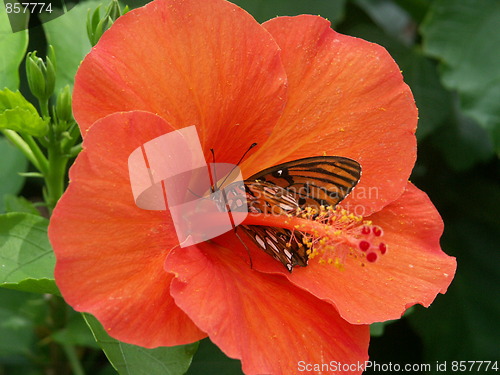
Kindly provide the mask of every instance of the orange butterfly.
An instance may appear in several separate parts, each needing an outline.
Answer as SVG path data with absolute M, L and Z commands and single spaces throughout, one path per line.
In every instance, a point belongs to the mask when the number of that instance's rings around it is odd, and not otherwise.
M 349 194 L 359 181 L 361 174 L 361 167 L 359 163 L 351 159 L 337 156 L 320 156 L 300 159 L 277 165 L 266 169 L 252 176 L 244 181 L 245 192 L 229 192 L 227 202 L 232 212 L 241 210 L 241 200 L 237 197 L 245 194 L 249 213 L 262 213 L 276 215 L 295 215 L 299 209 L 304 209 L 308 207 L 319 209 L 320 206 L 330 206 L 334 207 Z M 308 261 L 307 248 L 303 245 L 302 236 L 300 232 L 278 227 L 247 225 L 239 225 L 242 229 L 252 240 L 255 244 L 281 263 L 291 272 L 295 265 L 306 266 Z

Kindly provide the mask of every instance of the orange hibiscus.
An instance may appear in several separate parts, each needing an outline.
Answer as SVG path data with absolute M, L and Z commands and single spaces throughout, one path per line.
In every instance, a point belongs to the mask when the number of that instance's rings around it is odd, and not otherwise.
M 407 181 L 415 161 L 417 111 L 411 93 L 394 61 L 381 46 L 334 32 L 326 20 L 317 16 L 279 17 L 260 25 L 241 8 L 222 0 L 157 0 L 118 19 L 84 60 L 75 78 L 74 113 L 84 137 L 83 150 L 70 171 L 70 185 L 55 209 L 48 232 L 57 257 L 55 278 L 65 300 L 77 310 L 90 312 L 98 318 L 112 337 L 146 347 L 180 345 L 208 337 L 230 357 L 241 359 L 245 374 L 287 374 L 297 372 L 298 363 L 359 363 L 368 359 L 369 323 L 400 317 L 407 307 L 419 303 L 427 307 L 440 292 L 444 294 L 455 273 L 456 261 L 442 252 L 439 243 L 444 223 L 426 195 Z M 286 226 L 301 221 L 303 231 L 315 233 L 321 250 L 321 237 L 335 232 L 322 253 L 291 273 L 252 243 L 247 242 L 253 265 L 251 269 L 247 252 L 233 232 L 188 248 L 179 248 L 169 211 L 145 211 L 136 206 L 130 184 L 127 160 L 132 151 L 155 137 L 196 124 L 206 158 L 211 161 L 210 148 L 215 149 L 218 162 L 235 163 L 254 141 L 259 145 L 240 166 L 245 177 L 282 162 L 323 154 L 349 157 L 359 162 L 364 172 L 358 185 L 336 213 L 339 222 L 320 228 L 317 220 L 258 215 L 247 218 L 247 224 Z M 377 247 L 378 261 L 365 262 L 367 247 Z M 330 266 L 326 261 L 330 255 L 337 260 Z

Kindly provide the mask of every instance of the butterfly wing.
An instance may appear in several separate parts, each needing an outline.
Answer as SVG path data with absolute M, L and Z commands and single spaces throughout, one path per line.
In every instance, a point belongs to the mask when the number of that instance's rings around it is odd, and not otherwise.
M 259 247 L 274 258 L 279 261 L 291 272 L 294 266 L 298 265 L 303 266 L 307 265 L 308 256 L 306 252 L 307 248 L 302 243 L 302 235 L 299 231 L 293 233 L 289 230 L 284 228 L 279 228 L 264 226 L 249 226 L 243 225 L 239 227 L 252 239 L 252 241 Z
M 298 208 L 304 208 L 308 207 L 317 208 L 321 205 L 328 206 L 335 206 L 349 194 L 358 182 L 361 175 L 361 166 L 354 160 L 336 156 L 321 156 L 295 160 L 268 168 L 248 178 L 245 182 L 249 212 L 257 212 L 278 215 L 296 214 Z M 257 245 L 274 258 L 278 260 L 291 272 L 295 265 L 306 266 L 308 260 L 307 249 L 302 242 L 302 234 L 297 231 L 291 231 L 287 229 L 262 226 L 242 226 L 243 230 Z
M 358 182 L 361 176 L 361 167 L 359 163 L 351 159 L 337 156 L 320 156 L 300 159 L 277 165 L 266 169 L 248 178 L 244 183 L 258 182 L 264 182 L 278 186 L 284 189 L 292 196 L 296 199 L 301 208 L 310 207 L 317 208 L 321 205 L 328 206 L 335 206 L 347 196 Z

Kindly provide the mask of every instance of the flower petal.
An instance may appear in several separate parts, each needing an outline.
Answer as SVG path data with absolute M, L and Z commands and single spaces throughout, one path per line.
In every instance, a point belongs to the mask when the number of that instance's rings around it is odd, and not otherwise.
M 403 81 L 399 68 L 384 48 L 360 39 L 339 34 L 332 30 L 328 21 L 320 17 L 304 15 L 295 17 L 279 17 L 262 24 L 271 33 L 282 50 L 282 58 L 288 78 L 288 101 L 284 112 L 269 139 L 253 157 L 267 167 L 282 162 L 305 157 L 325 154 L 349 157 L 358 161 L 363 169 L 360 183 L 346 201 L 364 210 L 366 215 L 376 211 L 395 199 L 403 192 L 416 158 L 416 140 L 414 135 L 417 122 L 417 111 L 411 91 Z
M 266 30 L 241 8 L 222 0 L 158 0 L 121 16 L 81 64 L 75 80 L 74 99 L 74 113 L 84 135 L 91 124 L 98 119 L 116 111 L 145 110 L 157 114 L 165 119 L 177 129 L 196 124 L 207 155 L 210 147 L 214 148 L 219 161 L 235 163 L 253 142 L 263 143 L 269 135 L 283 108 L 286 98 L 286 77 L 280 58 L 279 48 Z
M 421 304 L 428 308 L 438 293 L 445 293 L 454 276 L 456 268 L 456 260 L 442 252 L 439 242 L 443 229 L 443 223 L 438 213 L 425 193 L 408 183 L 406 190 L 400 198 L 383 209 L 367 218 L 384 230 L 382 240 L 388 247 L 388 252 L 375 262 L 362 266 L 360 261 L 348 256 L 342 271 L 333 266 L 318 264 L 315 260 L 311 260 L 306 268 L 295 269 L 289 277 L 290 281 L 321 299 L 331 301 L 337 308 L 344 319 L 354 324 L 365 324 L 399 318 L 406 309 L 415 304 Z M 255 263 L 255 267 L 264 271 L 263 265 Z M 275 268 L 269 268 L 269 272 L 275 272 Z
M 234 239 L 231 232 L 218 238 L 218 243 L 225 242 L 226 246 L 217 246 L 213 243 L 205 243 L 195 248 L 178 248 L 172 251 L 167 259 L 166 269 L 176 275 L 171 285 L 171 293 L 177 303 L 226 355 L 241 359 L 244 374 L 296 374 L 300 360 L 308 364 L 338 362 L 351 364 L 366 361 L 369 338 L 368 326 L 350 325 L 341 318 L 332 306 L 295 287 L 280 275 L 266 275 L 252 269 L 240 258 L 247 255 L 226 247 L 231 246 Z M 322 372 L 314 371 L 303 371 L 309 374 Z M 358 370 L 347 373 L 362 373 Z
M 147 211 L 137 207 L 132 194 L 128 171 L 128 157 L 133 150 L 153 138 L 173 130 L 171 126 L 158 116 L 144 112 L 130 112 L 111 115 L 95 123 L 83 142 L 83 149 L 70 171 L 70 185 L 55 209 L 49 227 L 49 236 L 57 258 L 55 273 L 56 281 L 66 301 L 78 311 L 90 312 L 98 318 L 110 335 L 122 341 L 148 347 L 184 344 L 206 337 L 175 304 L 168 291 L 172 276 L 164 271 L 163 263 L 168 251 L 178 243 L 167 211 Z

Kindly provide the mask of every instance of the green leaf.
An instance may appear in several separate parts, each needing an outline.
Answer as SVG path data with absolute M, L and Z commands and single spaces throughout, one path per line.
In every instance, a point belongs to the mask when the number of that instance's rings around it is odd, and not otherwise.
M 500 217 L 497 212 L 500 205 L 500 186 L 498 182 L 498 160 L 458 173 L 450 170 L 439 156 L 434 153 L 432 145 L 424 143 L 420 149 L 425 174 L 418 178 L 412 178 L 416 185 L 428 193 L 442 215 L 445 223 L 444 233 L 441 241 L 442 251 L 457 258 L 457 271 L 454 279 L 445 295 L 439 295 L 429 309 L 424 309 L 417 306 L 415 313 L 408 318 L 415 330 L 419 332 L 423 341 L 424 355 L 422 362 L 461 360 L 498 360 L 498 332 L 500 332 L 500 300 L 498 296 L 498 286 L 500 282 L 499 254 L 500 240 L 498 233 L 500 226 Z
M 25 30 L 19 32 L 13 33 L 9 22 L 9 18 L 5 10 L 4 3 L 0 8 L 0 49 L 1 53 L 0 60 L 0 89 L 7 87 L 13 90 L 17 90 L 19 86 L 19 76 L 18 69 L 23 59 L 27 49 L 28 43 L 28 32 Z
M 21 281 L 13 283 L 8 282 L 0 283 L 0 286 L 7 289 L 30 292 L 35 293 L 61 295 L 53 279 L 41 278 L 27 278 Z
M 393 320 L 389 320 L 387 321 L 374 323 L 370 325 L 370 335 L 373 337 L 379 337 L 383 335 L 387 326 L 399 320 L 400 319 L 397 319 Z M 406 310 L 402 318 L 407 316 L 411 314 L 414 310 L 414 306 L 412 306 Z
M 293 16 L 303 14 L 315 14 L 329 19 L 334 24 L 338 24 L 344 17 L 345 0 L 325 1 L 284 0 L 276 0 L 272 1 L 266 0 L 234 0 L 233 2 L 247 11 L 260 22 L 264 22 L 277 16 Z
M 198 342 L 192 344 L 172 347 L 162 347 L 153 349 L 149 349 L 121 342 L 110 337 L 96 318 L 89 314 L 84 314 L 84 318 L 91 329 L 98 344 L 104 351 L 109 360 L 118 373 L 122 375 L 168 375 L 185 374 L 198 347 Z
M 432 139 L 433 142 L 443 155 L 448 165 L 456 171 L 461 171 L 471 168 L 479 162 L 483 162 L 491 158 L 494 154 L 494 146 L 491 139 L 486 130 L 479 126 L 477 122 L 463 115 L 456 104 L 454 115 L 444 126 L 437 130 L 435 135 Z
M 420 332 L 425 345 L 425 362 L 448 361 L 460 359 L 493 360 L 498 358 L 498 334 L 500 327 L 498 316 L 500 316 L 500 300 L 498 296 L 498 285 L 500 285 L 500 274 L 498 270 L 498 250 L 500 246 L 498 235 L 498 225 L 489 225 L 464 217 L 448 221 L 442 245 L 446 252 L 457 256 L 458 264 L 458 272 L 446 295 L 438 297 L 428 311 L 417 311 L 410 319 L 413 326 Z M 497 198 L 495 202 L 497 207 L 500 202 Z M 484 200 L 491 201 L 488 196 Z
M 63 16 L 43 24 L 48 42 L 54 47 L 57 60 L 56 83 L 56 92 L 68 85 L 73 86 L 74 79 L 77 69 L 84 57 L 90 50 L 91 46 L 86 33 L 86 22 L 88 10 L 96 8 L 102 2 L 94 1 L 85 1 L 76 5 L 68 12 Z
M 40 293 L 47 293 L 58 294 L 58 290 L 55 284 L 53 274 L 55 263 L 55 258 L 47 234 L 48 220 L 39 216 L 23 213 L 7 213 L 0 216 L 0 286 L 11 289 Z
M 41 118 L 36 109 L 31 103 L 27 101 L 19 91 L 13 92 L 6 88 L 0 92 L 0 129 L 9 129 L 35 136 L 44 136 L 48 131 L 48 121 Z
M 0 138 L 0 153 L 2 160 L 0 164 L 0 212 L 4 212 L 4 196 L 7 194 L 12 194 L 14 195 L 18 193 L 24 184 L 25 178 L 17 174 L 26 171 L 28 164 L 27 160 L 23 154 L 16 147 L 9 143 L 7 139 L 3 138 Z
M 193 360 L 192 364 L 187 373 L 187 375 L 203 375 L 207 374 L 230 375 L 243 375 L 241 367 L 241 361 L 227 357 L 220 349 L 207 338 L 200 341 L 200 344 L 197 352 Z
M 33 203 L 29 201 L 23 197 L 19 196 L 20 197 L 10 194 L 6 194 L 4 197 L 5 212 L 20 212 L 29 213 L 35 215 L 40 216 L 40 213 L 33 204 Z
M 389 35 L 402 41 L 409 43 L 412 41 L 413 35 L 407 31 L 412 29 L 410 27 L 412 20 L 409 14 L 397 4 L 390 0 L 356 0 L 355 3 L 366 12 L 375 23 Z
M 57 342 L 61 344 L 67 344 L 72 345 L 89 347 L 99 349 L 99 347 L 95 340 L 89 327 L 84 319 L 82 314 L 72 311 L 67 324 L 66 324 L 64 328 L 52 334 L 52 338 Z
M 3 289 L 0 288 L 0 299 L 2 302 L 0 305 L 0 358 L 10 357 L 11 361 L 17 355 L 30 355 L 35 341 L 34 329 L 35 325 L 40 323 L 46 312 L 46 305 L 42 296 Z
M 475 0 L 437 0 L 433 4 L 421 28 L 424 44 L 424 52 L 440 60 L 442 69 L 442 79 L 445 86 L 458 91 L 461 100 L 460 104 L 465 114 L 477 121 L 480 125 L 490 133 L 493 138 L 497 152 L 500 152 L 500 63 L 500 49 L 496 47 L 500 44 L 500 34 L 497 29 L 500 24 L 500 2 L 496 0 L 483 0 L 479 3 Z
M 418 126 L 416 134 L 419 141 L 423 140 L 426 136 L 432 133 L 442 125 L 446 123 L 452 112 L 452 95 L 441 85 L 435 63 L 424 56 L 420 50 L 414 48 L 403 54 L 396 54 L 395 57 L 403 72 L 404 80 L 410 87 L 414 96 L 419 112 L 419 117 Z
M 401 8 L 405 10 L 411 15 L 415 22 L 420 23 L 424 18 L 427 13 L 429 7 L 432 1 L 429 0 L 394 0 Z
M 377 323 L 374 323 L 370 325 L 370 336 L 375 337 L 377 337 L 382 336 L 385 330 L 385 326 L 390 323 L 388 322 L 381 322 Z M 394 321 L 389 321 L 392 322 Z

